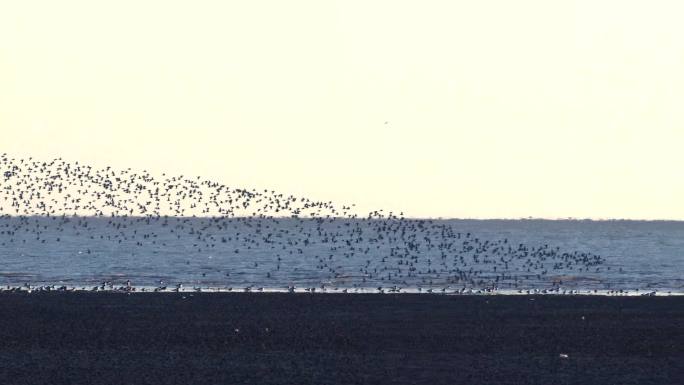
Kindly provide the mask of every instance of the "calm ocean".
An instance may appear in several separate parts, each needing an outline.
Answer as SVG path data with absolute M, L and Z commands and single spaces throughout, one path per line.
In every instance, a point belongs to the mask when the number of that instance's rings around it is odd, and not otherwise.
M 213 288 L 285 290 L 289 287 L 365 291 L 396 287 L 406 291 L 454 291 L 493 288 L 513 292 L 535 289 L 596 290 L 684 291 L 684 222 L 654 221 L 443 220 L 275 219 L 271 218 L 217 219 L 202 218 L 12 217 L 0 217 L 0 282 L 1 286 L 38 285 L 63 285 L 89 289 L 106 281 L 122 286 L 127 279 L 137 287 L 175 286 Z

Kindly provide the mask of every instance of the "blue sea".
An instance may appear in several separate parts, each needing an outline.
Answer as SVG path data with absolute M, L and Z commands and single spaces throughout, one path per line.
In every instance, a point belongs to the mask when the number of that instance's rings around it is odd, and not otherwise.
M 483 291 L 510 293 L 547 290 L 558 293 L 573 290 L 602 293 L 620 290 L 635 292 L 680 293 L 684 291 L 684 222 L 656 221 L 502 220 L 456 220 L 304 218 L 92 217 L 4 216 L 0 218 L 0 285 L 7 287 L 56 285 L 88 290 L 97 286 L 117 287 L 129 281 L 132 286 L 141 288 L 182 287 L 186 290 L 301 290 L 367 292 L 384 291 L 461 293 Z

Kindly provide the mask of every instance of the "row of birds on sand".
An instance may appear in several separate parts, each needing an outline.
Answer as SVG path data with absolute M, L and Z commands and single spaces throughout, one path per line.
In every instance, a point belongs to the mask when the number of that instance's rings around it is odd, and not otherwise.
M 253 291 L 261 287 L 306 287 L 311 293 L 327 286 L 349 291 L 380 287 L 377 292 L 397 292 L 395 287 L 418 288 L 422 291 L 483 292 L 502 290 L 553 290 L 580 285 L 583 277 L 591 277 L 611 268 L 600 255 L 587 252 L 562 250 L 549 244 L 529 245 L 505 238 L 485 239 L 451 221 L 406 218 L 403 214 L 378 210 L 360 216 L 353 205 L 337 205 L 267 190 L 236 188 L 198 177 L 154 175 L 146 171 L 118 170 L 111 167 L 97 168 L 60 159 L 45 161 L 11 158 L 4 153 L 0 158 L 0 247 L 5 259 L 37 258 L 51 264 L 51 255 L 58 255 L 54 263 L 32 277 L 38 281 L 44 276 L 55 281 L 65 277 L 76 265 L 94 273 L 89 281 L 109 275 L 120 277 L 120 272 L 102 265 L 103 260 L 114 259 L 129 268 L 156 265 L 160 272 L 173 271 L 181 279 L 174 284 L 190 284 L 199 287 L 239 287 Z M 144 285 L 150 287 L 155 271 L 149 271 Z M 59 277 L 49 277 L 52 271 L 63 271 Z
M 253 292 L 290 293 L 319 293 L 352 294 L 378 293 L 380 294 L 419 293 L 451 295 L 482 295 L 495 294 L 518 295 L 579 295 L 642 296 L 673 295 L 672 291 L 646 290 L 647 291 L 633 290 L 586 290 L 553 288 L 549 289 L 531 289 L 506 292 L 500 292 L 496 289 L 455 289 L 448 287 L 437 289 L 430 288 L 425 290 L 418 288 L 414 290 L 406 290 L 397 286 L 384 288 L 380 287 L 374 290 L 353 289 L 336 287 L 329 288 L 322 285 L 319 289 L 312 287 L 298 288 L 294 286 L 289 286 L 285 289 L 276 289 L 259 286 L 251 285 L 240 288 L 227 287 L 208 287 L 194 286 L 190 289 L 182 284 L 177 284 L 171 287 L 162 283 L 156 287 L 140 287 L 132 286 L 129 279 L 125 285 L 116 285 L 111 282 L 104 282 L 100 285 L 89 287 L 85 286 L 49 285 L 32 285 L 28 283 L 18 286 L 8 286 L 0 287 L 0 292 L 23 293 L 78 292 L 83 292 L 136 293 L 150 292 L 155 293 L 186 293 L 190 292 L 203 293 L 249 293 Z

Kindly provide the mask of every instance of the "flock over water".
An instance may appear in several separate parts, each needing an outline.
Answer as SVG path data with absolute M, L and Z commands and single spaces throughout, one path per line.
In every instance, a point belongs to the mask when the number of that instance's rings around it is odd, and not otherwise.
M 154 175 L 129 169 L 100 168 L 59 160 L 14 159 L 5 154 L 0 155 L 0 282 L 2 290 L 43 291 L 53 290 L 136 291 L 285 291 L 364 293 L 411 292 L 461 294 L 512 293 L 650 295 L 680 292 L 683 281 L 677 277 L 678 264 L 664 268 L 672 274 L 661 275 L 660 280 L 646 280 L 637 258 L 605 257 L 596 252 L 597 247 L 567 248 L 568 243 L 582 246 L 582 239 L 557 238 L 568 231 L 536 227 L 531 223 L 416 219 L 406 218 L 403 213 L 376 211 L 360 216 L 353 205 L 336 205 L 266 190 L 236 188 L 193 176 Z M 594 235 L 594 241 L 603 241 L 600 232 Z M 675 224 L 673 239 L 682 228 Z

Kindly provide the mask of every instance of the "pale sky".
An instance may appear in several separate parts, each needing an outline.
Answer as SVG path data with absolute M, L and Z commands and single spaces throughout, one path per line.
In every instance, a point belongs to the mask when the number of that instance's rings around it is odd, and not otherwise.
M 542 217 L 684 219 L 684 22 L 684 1 L 587 0 L 379 1 L 295 1 L 46 0 L 0 2 L 0 151 L 18 157 L 61 158 L 93 164 L 208 177 L 231 186 L 267 188 L 321 200 L 356 204 L 361 208 L 403 211 L 407 216 L 497 218 Z

